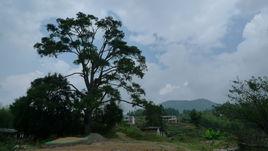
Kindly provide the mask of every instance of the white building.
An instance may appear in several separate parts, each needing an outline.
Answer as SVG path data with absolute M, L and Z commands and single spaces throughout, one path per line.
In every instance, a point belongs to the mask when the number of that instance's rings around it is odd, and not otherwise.
M 170 123 L 174 123 L 174 124 L 178 122 L 177 117 L 172 115 L 168 115 L 170 116 L 162 116 L 162 120 L 165 122 Z
M 123 120 L 129 124 L 132 125 L 136 124 L 135 123 L 135 117 L 133 116 L 124 116 L 124 119 Z

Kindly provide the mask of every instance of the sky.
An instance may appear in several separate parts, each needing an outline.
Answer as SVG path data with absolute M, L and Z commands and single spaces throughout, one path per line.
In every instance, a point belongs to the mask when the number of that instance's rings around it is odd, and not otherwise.
M 146 92 L 146 98 L 156 103 L 160 103 L 166 100 L 180 99 L 189 100 L 199 98 L 206 98 L 218 103 L 222 103 L 228 100 L 227 95 L 233 80 L 239 79 L 244 80 L 254 76 L 268 76 L 268 0 L 262 0 L 149 0 L 73 0 L 9 0 L 0 2 L 0 104 L 5 105 L 11 104 L 15 98 L 23 96 L 35 78 L 42 77 L 49 73 L 57 72 L 67 74 L 81 69 L 77 66 L 73 65 L 71 59 L 67 55 L 57 59 L 41 58 L 33 47 L 46 33 L 44 29 L 46 24 L 55 22 L 55 18 L 75 17 L 76 12 L 82 12 L 102 18 L 109 15 L 121 20 L 123 24 L 122 28 L 126 34 L 125 40 L 130 44 L 138 46 L 146 57 L 148 69 L 143 79 L 139 81 Z M 79 87 L 83 88 L 83 83 L 75 78 L 70 79 L 70 81 Z

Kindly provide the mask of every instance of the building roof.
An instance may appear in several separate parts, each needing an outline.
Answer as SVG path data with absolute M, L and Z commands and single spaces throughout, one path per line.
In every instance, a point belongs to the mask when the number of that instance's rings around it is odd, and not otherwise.
M 4 128 L 0 128 L 0 133 L 17 133 L 18 131 L 14 129 Z

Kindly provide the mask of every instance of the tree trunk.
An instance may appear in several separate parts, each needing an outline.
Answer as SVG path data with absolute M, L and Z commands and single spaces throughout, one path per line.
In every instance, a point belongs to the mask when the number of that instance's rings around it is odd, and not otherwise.
M 88 133 L 89 135 L 91 131 L 92 117 L 92 111 L 91 110 L 87 110 L 85 111 L 84 124 L 84 133 L 88 135 Z

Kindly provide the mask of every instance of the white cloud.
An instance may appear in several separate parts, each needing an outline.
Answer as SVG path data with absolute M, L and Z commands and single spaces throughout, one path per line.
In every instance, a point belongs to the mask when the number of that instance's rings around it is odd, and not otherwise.
M 246 78 L 252 75 L 268 75 L 267 70 L 265 65 L 268 63 L 266 57 L 268 55 L 267 32 L 268 25 L 267 0 L 204 0 L 200 1 L 190 0 L 186 1 L 182 0 L 172 0 L 167 2 L 161 0 L 147 1 L 139 0 L 133 1 L 109 0 L 111 1 L 95 0 L 83 0 L 71 1 L 61 0 L 57 1 L 51 0 L 34 0 L 24 1 L 14 0 L 12 1 L 3 1 L 0 5 L 0 18 L 1 22 L 0 27 L 0 67 L 4 71 L 0 73 L 1 81 L 1 90 L 0 95 L 5 102 L 10 102 L 11 98 L 20 95 L 25 92 L 31 80 L 39 75 L 34 71 L 39 71 L 41 75 L 51 72 L 59 72 L 63 74 L 68 74 L 75 71 L 79 71 L 82 67 L 73 67 L 68 59 L 55 60 L 45 59 L 40 60 L 35 51 L 32 47 L 35 42 L 39 41 L 43 34 L 44 24 L 54 21 L 55 18 L 74 16 L 78 11 L 93 14 L 99 17 L 105 16 L 111 12 L 118 16 L 122 21 L 124 26 L 130 33 L 129 40 L 146 45 L 154 45 L 153 49 L 161 49 L 161 51 L 149 52 L 149 55 L 155 55 L 156 60 L 148 60 L 148 64 L 149 70 L 142 83 L 147 93 L 147 97 L 158 102 L 168 99 L 188 99 L 204 97 L 220 102 L 226 98 L 226 93 L 230 85 L 230 81 L 237 77 Z M 251 21 L 247 23 L 243 32 L 244 41 L 237 46 L 233 51 L 214 53 L 212 48 L 223 47 L 222 39 L 226 36 L 229 25 L 233 16 L 239 15 L 242 17 L 250 15 L 255 14 Z M 77 77 L 73 77 L 68 80 L 83 88 L 83 81 Z M 13 92 L 10 91 L 17 88 L 19 89 Z M 179 89 L 177 84 L 182 85 Z M 157 39 L 161 36 L 161 40 Z
M 156 37 L 151 34 L 139 34 L 137 35 L 131 35 L 129 39 L 132 41 L 136 42 L 137 43 L 141 43 L 146 45 L 150 45 L 154 43 L 156 39 L 154 38 Z
M 247 23 L 244 29 L 243 34 L 244 41 L 239 44 L 236 51 L 232 52 L 224 52 L 215 55 L 199 54 L 194 51 L 195 47 L 186 47 L 182 44 L 175 44 L 167 46 L 166 52 L 159 57 L 160 64 L 153 64 L 149 65 L 149 72 L 145 77 L 144 84 L 147 91 L 149 90 L 148 97 L 159 102 L 169 99 L 182 99 L 207 98 L 219 102 L 226 101 L 228 90 L 231 85 L 231 81 L 236 79 L 237 76 L 242 79 L 246 79 L 252 76 L 261 76 L 268 75 L 267 66 L 268 62 L 267 58 L 268 54 L 268 12 L 263 10 L 261 13 L 255 15 L 251 21 Z M 162 85 L 167 82 L 170 83 L 183 83 L 186 87 L 182 87 L 178 90 L 175 90 L 173 85 L 169 84 L 163 88 Z M 154 89 L 157 88 L 161 89 L 161 95 L 156 95 L 159 91 Z M 159 68 L 163 66 L 166 68 Z M 167 94 L 169 95 L 162 95 Z
M 71 68 L 71 66 L 69 64 L 62 60 L 57 59 L 46 58 L 45 60 L 44 58 L 41 62 L 41 65 L 43 69 L 44 69 L 48 72 L 53 73 L 55 72 L 63 74 L 69 73 L 68 72 Z
M 14 99 L 15 99 L 24 95 L 25 95 L 26 90 L 29 88 L 31 81 L 32 81 L 36 78 L 44 76 L 44 75 L 42 72 L 38 71 L 34 71 L 34 72 L 23 74 L 9 76 L 4 79 L 1 81 L 0 82 L 0 91 L 1 101 L 0 99 L 1 104 L 7 105 L 8 104 L 14 101 Z
M 162 95 L 164 95 L 174 92 L 174 90 L 178 89 L 181 87 L 179 86 L 168 84 L 167 83 L 164 87 L 159 90 L 159 94 Z
M 186 81 L 182 84 L 186 87 L 189 85 L 188 81 Z

